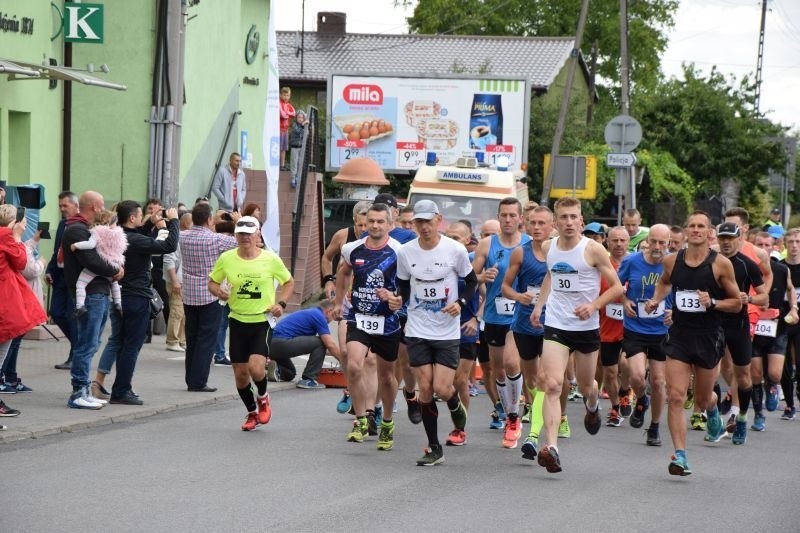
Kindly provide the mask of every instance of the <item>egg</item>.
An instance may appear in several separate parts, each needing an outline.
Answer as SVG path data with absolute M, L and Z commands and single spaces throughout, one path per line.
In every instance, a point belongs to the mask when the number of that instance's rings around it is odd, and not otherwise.
M 391 124 L 387 122 L 385 125 L 386 131 L 388 132 L 392 131 L 392 126 Z
M 360 140 L 360 136 L 358 131 L 353 130 L 347 135 L 347 139 L 351 141 L 356 141 Z
M 377 126 L 373 126 L 369 128 L 369 132 L 371 137 L 379 134 L 379 129 Z
M 343 133 L 348 134 L 352 132 L 354 128 L 353 125 L 349 124 L 346 124 L 342 129 Z
M 386 125 L 384 124 L 379 124 L 378 129 L 379 133 L 385 133 L 386 131 Z
M 361 129 L 359 133 L 361 139 L 366 139 L 370 137 L 369 128 L 367 127 L 365 127 Z
M 377 120 L 373 120 L 370 124 L 370 127 L 376 127 L 378 126 L 378 122 Z

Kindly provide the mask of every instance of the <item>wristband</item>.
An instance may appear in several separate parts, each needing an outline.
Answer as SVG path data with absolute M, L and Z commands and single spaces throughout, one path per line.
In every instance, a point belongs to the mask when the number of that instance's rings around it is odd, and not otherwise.
M 456 302 L 462 309 L 466 307 L 467 303 L 464 297 L 456 299 Z
M 276 303 L 284 309 L 286 309 L 287 305 L 285 301 L 279 301 Z
M 329 282 L 334 282 L 335 284 L 336 279 L 335 275 L 331 274 L 324 276 L 322 282 L 323 280 L 323 286 Z

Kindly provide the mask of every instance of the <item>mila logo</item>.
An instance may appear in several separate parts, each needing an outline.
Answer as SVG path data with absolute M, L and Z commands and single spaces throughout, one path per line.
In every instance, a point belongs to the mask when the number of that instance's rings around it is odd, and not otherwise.
M 343 89 L 343 98 L 347 103 L 352 104 L 383 105 L 383 93 L 381 88 L 376 85 L 350 84 Z

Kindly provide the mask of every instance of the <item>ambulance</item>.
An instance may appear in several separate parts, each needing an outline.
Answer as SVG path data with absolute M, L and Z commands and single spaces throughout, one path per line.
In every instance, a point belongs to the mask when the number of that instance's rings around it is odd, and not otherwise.
M 471 222 L 474 233 L 477 237 L 484 220 L 497 218 L 499 201 L 507 197 L 516 197 L 523 206 L 529 201 L 526 173 L 518 169 L 510 170 L 502 166 L 484 166 L 471 157 L 462 157 L 454 166 L 424 165 L 418 168 L 410 187 L 407 204 L 412 206 L 417 202 L 424 199 L 432 200 L 436 203 L 443 218 L 441 231 L 445 230 L 448 225 L 459 220 L 467 220 Z

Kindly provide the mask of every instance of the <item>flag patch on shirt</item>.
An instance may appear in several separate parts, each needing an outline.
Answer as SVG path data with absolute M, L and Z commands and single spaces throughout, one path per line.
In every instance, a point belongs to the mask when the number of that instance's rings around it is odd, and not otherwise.
M 365 264 L 365 260 L 363 259 L 356 259 L 353 263 L 357 266 L 362 266 Z

